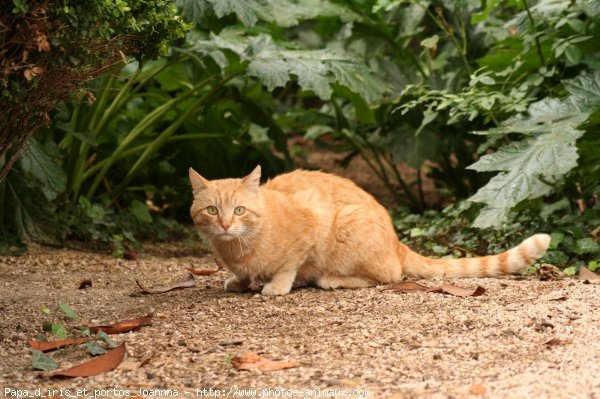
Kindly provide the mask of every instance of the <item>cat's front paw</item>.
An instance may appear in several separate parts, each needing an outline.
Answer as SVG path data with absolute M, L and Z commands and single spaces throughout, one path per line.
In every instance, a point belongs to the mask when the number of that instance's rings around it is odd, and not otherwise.
M 291 289 L 291 287 L 283 287 L 279 285 L 275 284 L 271 282 L 272 283 L 268 283 L 263 287 L 262 291 L 262 295 L 274 296 L 285 295 L 289 293 Z
M 229 278 L 225 281 L 224 286 L 225 291 L 230 292 L 241 292 L 246 290 L 249 286 L 248 282 L 242 281 L 235 276 Z

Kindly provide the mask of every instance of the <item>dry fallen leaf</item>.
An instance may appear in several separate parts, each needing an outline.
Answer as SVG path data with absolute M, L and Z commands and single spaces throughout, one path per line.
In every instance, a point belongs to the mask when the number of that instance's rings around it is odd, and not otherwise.
M 272 371 L 281 370 L 296 367 L 300 364 L 294 361 L 273 361 L 262 357 L 252 352 L 246 352 L 242 354 L 235 356 L 231 361 L 234 368 L 238 370 L 249 370 Z
M 598 281 L 600 280 L 600 276 L 599 276 L 593 272 L 586 268 L 582 266 L 579 271 L 579 279 L 585 281 L 591 282 L 594 281 Z
M 103 355 L 98 356 L 89 361 L 80 364 L 63 371 L 57 371 L 49 375 L 52 377 L 86 377 L 93 376 L 115 369 L 123 360 L 125 353 L 125 345 L 124 343 Z
M 536 274 L 540 281 L 553 281 L 562 279 L 564 276 L 563 272 L 557 267 L 551 264 L 544 263 L 539 266 L 536 270 Z
M 187 268 L 186 270 L 190 273 L 194 275 L 199 275 L 206 276 L 211 275 L 219 271 L 221 269 L 214 269 L 216 270 L 210 269 L 203 269 Z
M 469 289 L 456 286 L 447 283 L 443 283 L 440 287 L 436 287 L 427 291 L 434 292 L 438 292 L 450 294 L 456 296 L 462 297 L 475 296 L 479 296 L 485 293 L 485 289 L 479 285 L 474 289 Z
M 562 345 L 568 343 L 567 341 L 558 339 L 559 338 L 552 338 L 544 343 L 547 347 L 556 346 Z
M 223 262 L 217 259 L 215 259 L 215 263 L 217 267 L 217 269 L 203 269 L 187 268 L 186 270 L 191 273 L 195 275 L 202 275 L 206 276 L 207 275 L 211 275 L 219 271 L 224 268 L 224 266 Z
M 460 297 L 477 296 L 482 295 L 485 291 L 484 287 L 478 286 L 474 289 L 469 289 L 456 286 L 444 282 L 441 286 L 435 287 L 428 287 L 415 282 L 408 281 L 402 282 L 393 285 L 386 290 L 398 291 L 408 293 L 412 293 L 420 291 L 440 293 L 445 293 Z
M 88 342 L 93 339 L 90 337 L 82 337 L 80 338 L 71 338 L 52 341 L 38 341 L 33 339 L 29 339 L 29 344 L 33 349 L 45 352 L 64 347 L 66 346 L 77 345 Z
M 167 285 L 151 288 L 144 288 L 136 278 L 136 283 L 144 295 L 145 294 L 155 294 L 167 292 L 173 290 L 186 288 L 190 288 L 195 286 L 195 281 L 193 275 L 189 272 L 186 280 L 175 282 Z
M 107 334 L 117 334 L 124 333 L 138 329 L 143 326 L 151 325 L 153 315 L 152 314 L 145 316 L 134 319 L 128 320 L 110 325 L 92 326 L 89 330 L 95 333 L 99 331 L 103 331 Z
M 474 384 L 470 386 L 469 390 L 471 394 L 478 395 L 485 395 L 486 393 L 486 387 L 480 384 Z
M 431 288 L 428 287 L 415 282 L 409 281 L 405 281 L 403 282 L 397 283 L 386 289 L 387 290 L 395 291 L 399 291 L 407 293 L 411 293 L 419 291 L 427 291 Z

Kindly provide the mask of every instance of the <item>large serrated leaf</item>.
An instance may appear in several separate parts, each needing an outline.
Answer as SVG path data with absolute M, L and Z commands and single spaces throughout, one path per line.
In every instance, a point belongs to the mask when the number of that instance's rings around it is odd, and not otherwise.
M 259 78 L 267 88 L 270 92 L 271 91 L 278 87 L 284 87 L 289 80 L 289 67 L 288 63 L 282 60 L 276 60 L 254 59 L 248 67 L 248 75 Z
M 333 91 L 332 85 L 336 84 L 344 86 L 354 93 L 361 96 L 371 103 L 381 98 L 386 89 L 385 85 L 375 77 L 363 62 L 339 50 L 292 50 L 283 48 L 274 43 L 271 37 L 265 34 L 249 37 L 234 29 L 226 29 L 218 35 L 212 35 L 209 41 L 201 40 L 196 41 L 194 49 L 203 54 L 212 56 L 220 50 L 231 50 L 244 62 L 248 62 L 247 73 L 260 79 L 269 90 L 284 86 L 289 80 L 291 75 L 296 76 L 298 83 L 302 89 L 312 91 L 322 99 L 329 100 Z
M 600 104 L 600 71 L 595 71 L 593 74 L 580 76 L 576 77 L 576 78 L 564 81 L 565 88 L 570 94 L 569 101 L 580 110 L 587 111 L 595 110 Z
M 196 23 L 200 23 L 205 14 L 206 14 L 207 4 L 206 0 L 176 0 L 175 3 L 180 10 L 183 11 L 184 17 L 189 21 Z
M 494 153 L 482 157 L 468 168 L 482 172 L 501 171 L 468 200 L 486 204 L 472 225 L 481 228 L 498 227 L 505 219 L 510 209 L 523 200 L 535 198 L 548 194 L 552 188 L 541 180 L 555 180 L 577 166 L 578 155 L 576 142 L 584 133 L 576 128 L 587 119 L 589 113 L 582 112 L 574 106 L 570 98 L 565 101 L 554 99 L 546 99 L 530 105 L 528 117 L 512 118 L 498 128 L 492 130 L 493 134 L 515 132 L 527 134 L 529 136 L 521 141 L 508 144 Z
M 539 175 L 554 176 L 566 173 L 577 165 L 578 154 L 575 144 L 576 140 L 584 133 L 574 129 L 573 125 L 572 130 L 562 131 L 549 126 L 550 130 L 547 134 L 543 134 L 520 141 L 511 143 L 501 148 L 496 152 L 482 157 L 467 168 L 481 172 L 488 171 L 509 171 L 517 169 L 520 174 L 531 176 Z
M 287 0 L 266 0 L 265 5 L 269 12 L 273 22 L 282 27 L 290 27 L 298 25 L 303 20 L 313 19 L 319 17 L 337 17 L 346 22 L 352 21 L 360 19 L 359 15 L 355 13 L 348 7 L 333 2 L 322 0 L 297 0 L 293 1 Z
M 246 26 L 252 26 L 260 19 L 268 19 L 269 14 L 267 9 L 261 2 L 254 0 L 208 0 L 212 5 L 216 15 L 220 18 L 233 13 L 236 14 L 240 21 Z

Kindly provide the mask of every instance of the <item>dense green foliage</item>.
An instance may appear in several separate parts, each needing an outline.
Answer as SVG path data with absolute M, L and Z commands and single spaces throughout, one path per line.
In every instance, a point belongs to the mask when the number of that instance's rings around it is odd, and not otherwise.
M 421 183 L 424 172 L 433 178 L 446 203 L 457 203 L 443 214 L 429 211 L 418 217 L 398 216 L 400 235 L 441 255 L 451 253 L 455 245 L 480 254 L 503 246 L 535 230 L 553 233 L 552 249 L 546 260 L 562 266 L 581 264 L 599 258 L 600 134 L 600 2 L 544 0 L 476 1 L 444 1 L 178 0 L 181 16 L 193 25 L 185 40 L 172 43 L 168 57 L 156 62 L 129 65 L 118 78 L 106 78 L 95 83 L 96 102 L 63 104 L 55 115 L 56 122 L 33 142 L 15 173 L 30 177 L 44 193 L 43 204 L 31 208 L 26 194 L 10 197 L 32 213 L 20 217 L 18 235 L 41 236 L 34 213 L 49 206 L 59 210 L 59 218 L 44 210 L 43 217 L 54 219 L 62 234 L 121 247 L 147 231 L 164 231 L 166 220 L 185 221 L 188 204 L 187 169 L 191 165 L 210 178 L 241 175 L 260 162 L 269 176 L 293 166 L 287 147 L 288 137 L 296 135 L 335 148 L 363 158 L 398 201 L 417 213 L 432 206 L 423 200 Z M 401 162 L 419 171 L 414 183 L 404 180 L 397 164 Z M 425 233 L 410 237 L 415 228 Z M 56 232 L 44 232 L 55 240 Z

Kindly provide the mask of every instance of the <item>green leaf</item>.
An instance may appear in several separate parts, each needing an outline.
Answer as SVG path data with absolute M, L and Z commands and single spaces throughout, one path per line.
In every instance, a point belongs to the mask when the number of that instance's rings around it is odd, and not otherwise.
M 44 330 L 49 332 L 56 337 L 60 339 L 65 339 L 67 336 L 66 330 L 64 324 L 59 324 L 47 323 L 43 325 L 44 329 Z
M 117 344 L 103 331 L 98 331 L 96 334 L 96 338 L 104 342 L 111 348 L 116 348 L 117 346 Z
M 235 13 L 241 22 L 246 26 L 252 26 L 260 19 L 270 20 L 268 10 L 264 5 L 257 1 L 253 0 L 208 0 L 212 5 L 216 15 L 221 18 L 228 14 Z
M 471 17 L 471 24 L 477 24 L 483 22 L 487 20 L 491 12 L 498 4 L 501 0 L 482 0 L 481 2 L 484 9 L 478 13 L 474 13 Z
M 567 173 L 577 165 L 578 155 L 576 142 L 584 133 L 576 128 L 589 115 L 578 111 L 571 103 L 550 99 L 546 99 L 530 105 L 528 118 L 512 118 L 500 127 L 490 131 L 515 132 L 526 133 L 531 136 L 521 141 L 511 143 L 499 149 L 495 153 L 484 156 L 467 168 L 482 172 L 501 171 L 474 195 L 468 199 L 473 202 L 480 202 L 486 204 L 472 225 L 481 228 L 498 227 L 506 218 L 510 209 L 523 200 L 536 198 L 545 195 L 551 191 L 552 187 L 543 183 L 540 178 L 551 181 Z
M 283 48 L 274 43 L 272 38 L 265 34 L 249 37 L 234 29 L 225 29 L 218 35 L 212 35 L 209 41 L 201 40 L 195 41 L 194 50 L 209 56 L 217 51 L 230 50 L 237 54 L 247 65 L 247 73 L 261 80 L 269 90 L 286 85 L 292 75 L 296 76 L 298 83 L 302 89 L 312 91 L 323 100 L 330 100 L 333 91 L 332 84 L 338 84 L 361 96 L 369 103 L 379 100 L 387 89 L 385 85 L 378 79 L 373 74 L 364 63 L 340 50 L 292 50 Z
M 206 13 L 207 6 L 207 2 L 204 0 L 176 0 L 175 3 L 177 6 L 183 13 L 186 20 L 199 24 Z
M 563 273 L 568 276 L 573 276 L 577 274 L 577 267 L 575 266 L 571 266 L 564 269 L 563 268 Z
M 151 223 L 153 219 L 150 213 L 147 205 L 138 200 L 133 200 L 129 208 L 130 212 L 133 214 L 135 218 L 142 222 L 147 223 Z
M 313 125 L 308 128 L 305 133 L 304 138 L 312 140 L 314 140 L 325 134 L 330 133 L 334 130 L 330 126 L 318 125 Z
M 424 231 L 420 228 L 414 228 L 410 230 L 410 236 L 411 238 L 416 237 L 423 236 L 425 235 Z
M 51 312 L 49 308 L 48 308 L 46 304 L 42 304 L 41 306 L 41 310 L 43 314 L 49 315 Z
M 60 302 L 59 303 L 59 309 L 63 312 L 65 316 L 73 320 L 77 320 L 77 317 L 75 313 L 66 303 Z
M 86 348 L 89 353 L 93 356 L 101 355 L 107 352 L 105 348 L 104 348 L 96 341 L 88 341 L 86 344 Z
M 51 358 L 49 356 L 38 350 L 32 350 L 32 354 L 33 358 L 32 363 L 32 367 L 37 370 L 48 371 L 53 370 L 58 368 L 58 364 Z
M 25 175 L 30 176 L 41 183 L 41 188 L 44 194 L 49 201 L 56 199 L 58 195 L 64 192 L 66 188 L 67 178 L 66 174 L 59 164 L 56 160 L 59 156 L 58 150 L 52 142 L 45 147 L 33 138 L 28 141 L 28 150 L 24 153 L 20 159 L 20 164 Z
M 552 233 L 550 234 L 551 238 L 551 241 L 549 247 L 549 249 L 556 249 L 560 243 L 561 243 L 565 236 L 564 234 L 560 233 Z
M 578 107 L 581 111 L 595 111 L 600 105 L 600 71 L 596 71 L 592 74 L 588 75 L 581 75 L 573 79 L 563 81 L 565 88 L 570 95 L 569 100 Z
M 275 59 L 270 60 L 266 59 L 255 59 L 248 65 L 248 73 L 250 76 L 254 76 L 260 79 L 270 92 L 271 91 L 278 87 L 284 87 L 290 79 L 290 69 L 288 64 L 285 60 Z
M 311 19 L 329 17 L 334 17 L 339 18 L 344 22 L 348 22 L 360 20 L 360 16 L 346 6 L 326 0 L 270 0 L 265 3 L 271 20 L 280 27 L 288 28 L 299 25 L 301 21 Z
M 600 262 L 596 261 L 590 261 L 587 266 L 587 268 L 591 271 L 596 271 L 599 267 L 600 269 Z
M 600 245 L 591 238 L 587 236 L 586 238 L 580 239 L 576 241 L 576 245 L 575 252 L 581 255 L 592 253 L 600 253 Z
M 430 49 L 436 48 L 439 41 L 439 37 L 438 35 L 434 35 L 423 40 L 419 43 L 424 47 Z
M 386 148 L 391 155 L 394 162 L 404 162 L 409 166 L 416 169 L 420 168 L 427 159 L 434 159 L 437 154 L 439 141 L 436 135 L 431 130 L 424 130 L 417 135 L 411 131 L 410 127 L 405 126 L 396 129 L 388 136 L 388 140 L 382 140 L 381 145 Z

